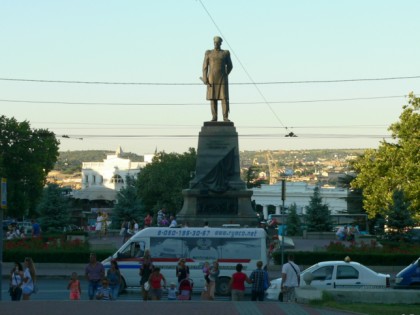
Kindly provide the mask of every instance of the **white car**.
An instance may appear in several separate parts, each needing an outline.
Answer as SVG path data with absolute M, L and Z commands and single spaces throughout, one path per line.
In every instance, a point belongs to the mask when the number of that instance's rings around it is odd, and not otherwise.
M 309 285 L 304 282 L 305 274 L 309 273 L 312 274 L 312 282 L 309 284 L 313 287 L 321 289 L 350 288 L 348 289 L 363 288 L 383 288 L 390 287 L 390 275 L 378 273 L 361 264 L 356 262 L 336 261 L 327 261 L 323 262 L 320 262 L 308 268 L 301 273 L 300 288 Z M 282 278 L 271 280 L 270 285 L 266 292 L 266 298 L 272 300 L 278 300 L 280 296 Z

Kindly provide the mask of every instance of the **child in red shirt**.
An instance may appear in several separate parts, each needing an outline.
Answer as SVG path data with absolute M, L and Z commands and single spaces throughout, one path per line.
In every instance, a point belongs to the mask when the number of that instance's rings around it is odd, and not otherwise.
M 68 284 L 67 289 L 71 290 L 70 291 L 70 300 L 79 300 L 81 295 L 81 290 L 80 281 L 78 280 L 78 276 L 76 272 L 73 272 L 71 276 L 70 282 Z

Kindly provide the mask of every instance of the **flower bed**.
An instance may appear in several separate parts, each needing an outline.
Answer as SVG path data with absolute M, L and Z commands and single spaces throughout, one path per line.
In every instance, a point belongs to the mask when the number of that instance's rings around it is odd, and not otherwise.
M 3 261 L 9 262 L 18 261 L 23 261 L 25 257 L 32 257 L 37 262 L 44 262 L 52 263 L 56 262 L 77 263 L 83 263 L 87 261 L 91 249 L 88 241 L 84 241 L 80 239 L 67 239 L 66 233 L 61 235 L 56 235 L 44 236 L 41 238 L 32 238 L 9 240 L 4 241 Z M 94 251 L 97 253 L 98 259 L 104 259 L 113 253 L 108 250 L 103 250 L 101 251 Z
M 29 250 L 48 251 L 60 249 L 61 250 L 77 250 L 82 249 L 89 248 L 89 243 L 85 241 L 78 239 L 67 240 L 65 237 L 61 236 L 56 237 L 52 236 L 51 237 L 18 239 L 4 241 L 4 251 L 13 250 L 23 250 L 21 249 Z

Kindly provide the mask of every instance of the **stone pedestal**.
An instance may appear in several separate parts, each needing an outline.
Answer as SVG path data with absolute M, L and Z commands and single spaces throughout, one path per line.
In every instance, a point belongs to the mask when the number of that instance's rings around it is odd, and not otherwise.
M 177 217 L 180 222 L 187 222 L 191 226 L 201 226 L 207 220 L 211 226 L 234 223 L 243 226 L 255 226 L 258 222 L 251 204 L 252 191 L 246 189 L 246 184 L 240 178 L 238 135 L 232 122 L 205 122 L 200 132 L 197 153 L 197 159 L 195 177 L 191 180 L 189 189 L 183 190 L 184 202 L 183 207 Z

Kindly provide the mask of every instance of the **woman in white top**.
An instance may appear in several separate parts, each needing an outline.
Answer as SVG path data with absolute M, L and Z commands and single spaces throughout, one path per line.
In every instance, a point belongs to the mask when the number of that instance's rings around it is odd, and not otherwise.
M 102 214 L 100 213 L 99 212 L 96 220 L 95 230 L 98 235 L 101 235 L 102 230 L 103 218 Z
M 28 300 L 30 299 L 30 295 L 32 294 L 34 290 L 34 286 L 36 279 L 36 273 L 34 264 L 31 258 L 27 257 L 26 257 L 24 261 L 25 268 L 23 276 L 22 292 L 23 296 L 23 300 Z

